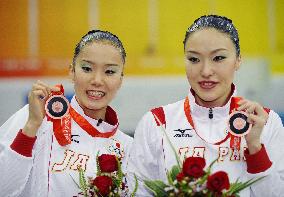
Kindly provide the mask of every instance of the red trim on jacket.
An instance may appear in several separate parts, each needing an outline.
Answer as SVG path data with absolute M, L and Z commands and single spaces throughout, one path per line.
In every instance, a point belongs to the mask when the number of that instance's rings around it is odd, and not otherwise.
M 109 123 L 110 125 L 114 125 L 114 126 L 118 124 L 119 120 L 118 122 L 118 117 L 115 111 L 109 106 L 107 106 L 106 111 L 105 118 L 105 122 Z
M 152 114 L 156 115 L 154 116 L 157 126 L 161 126 L 160 125 L 157 119 L 156 120 L 156 116 L 162 124 L 165 125 L 166 123 L 165 116 L 164 112 L 163 107 L 157 107 L 159 108 L 155 108 L 151 110 Z
M 270 168 L 272 164 L 272 163 L 269 158 L 264 145 L 262 143 L 262 148 L 257 153 L 250 155 L 248 149 L 245 150 L 244 155 L 246 159 L 247 167 L 247 172 L 253 174 L 263 172 Z
M 35 141 L 36 141 L 36 137 L 30 137 L 22 133 L 22 129 L 21 128 L 14 140 L 12 144 L 10 145 L 11 149 L 20 154 L 27 157 L 32 157 L 32 151 Z
M 268 115 L 270 113 L 270 109 L 269 108 L 265 108 L 264 106 L 264 109 L 267 113 Z

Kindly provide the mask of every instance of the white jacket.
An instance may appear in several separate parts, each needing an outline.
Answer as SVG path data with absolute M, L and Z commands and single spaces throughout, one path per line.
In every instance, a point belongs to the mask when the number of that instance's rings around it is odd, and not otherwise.
M 80 191 L 76 184 L 79 183 L 79 174 L 77 170 L 77 164 L 86 169 L 86 176 L 95 176 L 96 172 L 96 156 L 98 152 L 101 154 L 105 153 L 112 154 L 123 157 L 123 169 L 125 170 L 127 157 L 132 144 L 132 138 L 118 130 L 111 138 L 95 138 L 91 136 L 85 131 L 72 119 L 71 126 L 71 134 L 73 135 L 71 144 L 64 147 L 60 146 L 54 136 L 51 122 L 44 119 L 42 124 L 37 133 L 37 138 L 32 150 L 32 157 L 23 156 L 15 151 L 10 147 L 20 129 L 24 127 L 28 117 L 28 104 L 9 119 L 0 129 L 0 197 L 14 196 L 29 197 L 47 196 L 56 197 L 62 196 L 67 197 L 77 196 Z M 71 106 L 93 126 L 103 133 L 111 130 L 115 127 L 103 121 L 98 127 L 96 120 L 86 116 L 74 97 L 71 102 Z M 116 118 L 116 114 L 114 111 L 109 115 Z M 24 144 L 21 148 L 26 148 Z
M 218 157 L 218 161 L 213 165 L 212 172 L 222 170 L 227 172 L 231 183 L 238 178 L 243 182 L 251 178 L 259 177 L 267 175 L 268 176 L 240 193 L 241 197 L 268 197 L 273 196 L 277 197 L 284 196 L 284 129 L 280 118 L 274 111 L 270 110 L 268 120 L 262 132 L 261 140 L 263 147 L 260 152 L 253 156 L 249 156 L 247 161 L 244 156 L 244 151 L 246 148 L 246 143 L 244 138 L 242 138 L 240 151 L 234 152 L 230 148 L 230 140 L 227 140 L 219 145 L 212 145 L 216 142 L 220 141 L 226 137 L 227 133 L 227 124 L 231 100 L 225 106 L 213 108 L 213 118 L 209 119 L 209 109 L 196 104 L 194 97 L 190 91 L 188 96 L 191 108 L 191 114 L 196 130 L 192 128 L 185 115 L 184 104 L 185 99 L 162 107 L 164 114 L 164 119 L 167 136 L 174 145 L 176 151 L 182 160 L 186 156 L 200 156 L 205 158 L 207 167 Z M 173 165 L 176 165 L 176 160 L 173 152 L 167 140 L 162 131 L 157 125 L 152 113 L 148 112 L 143 117 L 136 128 L 133 145 L 130 154 L 128 169 L 130 188 L 133 189 L 133 177 L 135 173 L 138 178 L 140 185 L 136 196 L 151 196 L 149 192 L 143 183 L 143 180 L 154 180 L 159 179 L 167 182 L 166 171 L 171 169 Z M 250 170 L 248 168 L 248 162 L 250 165 Z M 253 173 L 249 173 L 248 171 L 253 171 Z

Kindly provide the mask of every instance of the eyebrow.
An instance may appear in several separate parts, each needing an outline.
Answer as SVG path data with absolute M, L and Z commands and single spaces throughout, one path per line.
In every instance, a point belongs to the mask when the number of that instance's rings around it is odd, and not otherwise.
M 81 61 L 86 62 L 90 64 L 95 65 L 95 63 L 89 60 L 82 59 L 84 60 Z M 116 64 L 109 63 L 109 64 L 104 65 L 108 67 L 110 66 L 114 66 L 117 67 L 120 65 Z
M 225 48 L 219 48 L 217 49 L 216 49 L 212 51 L 211 50 L 211 54 L 215 53 L 219 51 L 228 50 Z M 189 50 L 185 52 L 188 53 L 201 54 L 198 52 L 193 50 Z

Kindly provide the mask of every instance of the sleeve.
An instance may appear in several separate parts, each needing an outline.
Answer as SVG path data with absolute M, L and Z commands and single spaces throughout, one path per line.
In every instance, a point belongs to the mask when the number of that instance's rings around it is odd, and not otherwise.
M 30 139 L 19 131 L 23 128 L 27 120 L 28 116 L 28 106 L 25 106 L 4 123 L 0 128 L 0 175 L 1 173 L 0 180 L 0 196 L 16 196 L 20 195 L 26 184 L 28 180 L 31 171 L 33 160 L 31 156 L 31 149 L 35 139 Z
M 270 110 L 269 118 L 264 128 L 262 136 L 263 147 L 260 152 L 255 154 L 257 154 L 255 161 L 259 161 L 255 165 L 257 169 L 261 162 L 261 154 L 264 159 L 267 155 L 271 163 L 268 168 L 260 172 L 248 172 L 248 177 L 251 178 L 264 177 L 263 179 L 257 182 L 251 186 L 251 196 L 260 196 L 275 197 L 282 196 L 284 193 L 284 149 L 284 129 L 280 117 L 274 112 Z
M 161 132 L 157 126 L 155 122 L 154 118 L 151 112 L 148 112 L 140 121 L 135 131 L 134 139 L 132 148 L 130 152 L 130 155 L 127 168 L 128 172 L 127 174 L 128 184 L 130 188 L 130 192 L 134 190 L 135 184 L 134 176 L 136 176 L 138 181 L 138 189 L 135 196 L 151 196 L 150 192 L 144 185 L 144 180 L 150 180 L 161 179 L 161 175 L 164 168 L 163 167 L 162 149 L 161 142 L 162 137 Z

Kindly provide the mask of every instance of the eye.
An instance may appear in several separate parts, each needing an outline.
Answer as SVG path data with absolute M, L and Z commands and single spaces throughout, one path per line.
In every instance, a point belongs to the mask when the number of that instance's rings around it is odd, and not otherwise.
M 116 71 L 109 69 L 104 72 L 108 75 L 111 75 L 116 73 Z
M 84 72 L 91 72 L 92 70 L 92 68 L 90 66 L 86 65 L 82 65 L 81 67 Z
M 193 63 L 198 63 L 200 60 L 198 58 L 194 57 L 189 57 L 188 60 Z
M 217 62 L 221 61 L 227 57 L 224 56 L 215 56 L 213 59 L 213 61 Z

